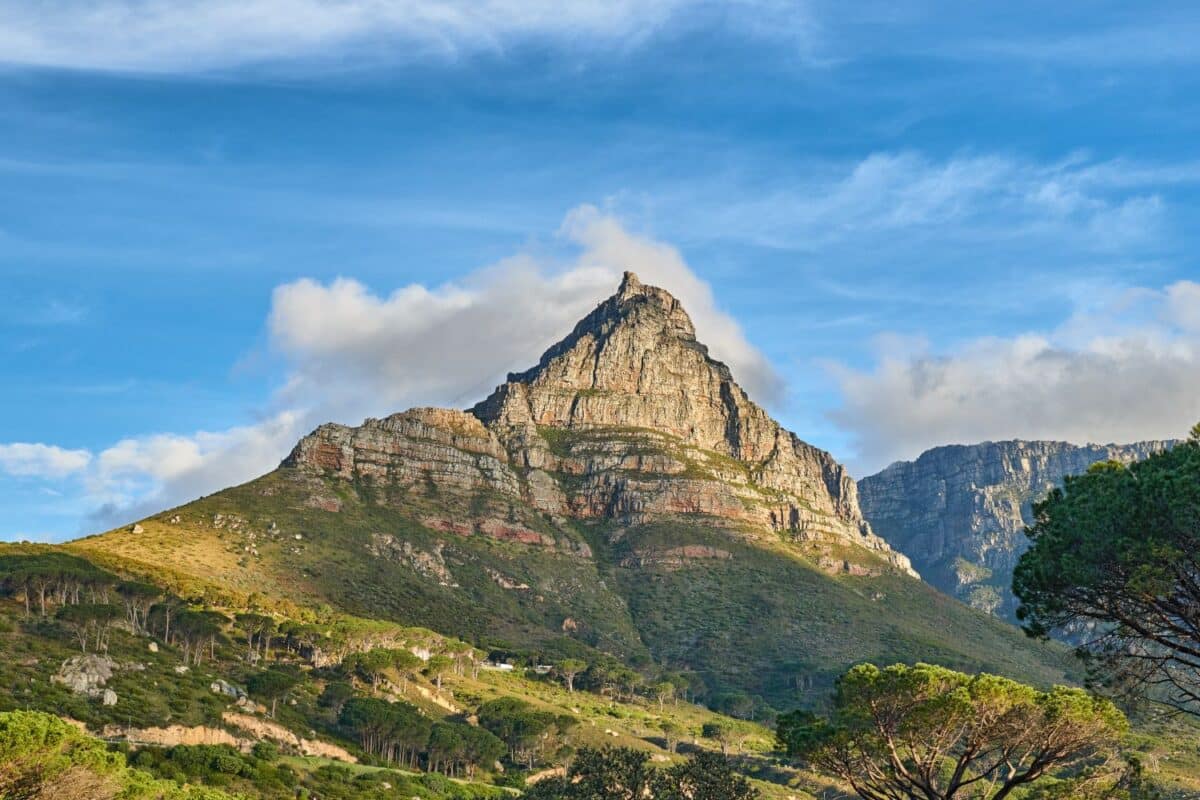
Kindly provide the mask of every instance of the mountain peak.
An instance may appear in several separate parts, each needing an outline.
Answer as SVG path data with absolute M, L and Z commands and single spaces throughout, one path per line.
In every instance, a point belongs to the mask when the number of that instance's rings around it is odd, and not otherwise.
M 636 274 L 631 271 L 624 271 L 622 281 L 618 289 L 617 294 L 623 298 L 640 293 L 644 286 Z
M 471 411 L 414 410 L 355 428 L 327 426 L 301 442 L 284 466 L 350 479 L 378 480 L 393 488 L 432 484 L 440 492 L 485 490 L 505 500 L 464 518 L 432 517 L 425 523 L 439 530 L 478 531 L 544 542 L 531 517 L 515 528 L 513 502 L 517 499 L 551 518 L 616 518 L 626 524 L 685 515 L 694 522 L 783 535 L 794 539 L 850 541 L 876 553 L 866 561 L 910 571 L 909 563 L 871 533 L 859 510 L 855 482 L 829 454 L 799 440 L 748 398 L 724 364 L 711 358 L 679 301 L 664 289 L 644 284 L 632 273 L 625 273 L 617 292 L 599 304 L 529 370 L 514 374 Z M 844 558 L 825 565 L 836 571 L 850 568 Z M 313 502 L 334 506 L 338 499 L 324 496 Z M 475 498 L 454 508 L 474 507 L 482 500 Z
M 545 351 L 535 366 L 521 373 L 510 373 L 505 383 L 472 410 L 485 424 L 503 419 L 509 424 L 532 423 L 557 427 L 634 426 L 658 429 L 691 441 L 696 433 L 695 417 L 710 417 L 712 411 L 747 400 L 726 366 L 710 357 L 707 348 L 697 341 L 693 323 L 680 302 L 665 289 L 642 283 L 634 272 L 625 272 L 618 290 L 584 317 L 568 335 Z M 726 439 L 724 423 L 713 432 Z M 713 437 L 705 437 L 704 446 L 714 446 Z

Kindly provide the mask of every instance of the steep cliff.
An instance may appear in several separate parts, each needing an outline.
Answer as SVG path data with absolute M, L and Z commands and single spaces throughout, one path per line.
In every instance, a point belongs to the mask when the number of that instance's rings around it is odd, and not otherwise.
M 938 447 L 927 451 L 913 462 L 897 462 L 858 483 L 863 512 L 875 530 L 894 547 L 910 557 L 921 574 L 938 588 L 980 609 L 1012 620 L 1016 604 L 1010 590 L 1012 570 L 1028 543 L 1023 531 L 1032 521 L 1031 506 L 1067 475 L 1080 474 L 1099 460 L 1136 461 L 1172 445 L 1168 441 L 1148 441 L 1125 445 L 1074 445 L 1064 442 L 1021 440 Z

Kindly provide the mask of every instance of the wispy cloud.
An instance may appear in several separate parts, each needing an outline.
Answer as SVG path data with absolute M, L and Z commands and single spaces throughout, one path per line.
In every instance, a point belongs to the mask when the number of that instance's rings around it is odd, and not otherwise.
M 1095 25 L 1057 34 L 1023 35 L 1000 39 L 965 38 L 950 50 L 959 58 L 975 59 L 998 58 L 1079 66 L 1124 66 L 1178 64 L 1193 64 L 1200 60 L 1200 51 L 1194 45 L 1200 35 L 1200 22 L 1193 16 L 1173 19 L 1149 20 L 1124 20 L 1121 24 Z
M 82 472 L 92 460 L 92 455 L 89 451 L 81 449 L 65 449 L 58 446 L 39 443 L 10 443 L 0 445 L 0 471 L 13 476 L 52 479 L 59 479 Z
M 1200 184 L 1200 163 L 1158 164 L 1120 160 L 1098 161 L 1080 153 L 1047 163 L 999 154 L 964 154 L 938 159 L 916 151 L 878 152 L 851 162 L 780 160 L 768 178 L 757 168 L 745 179 L 735 166 L 709 179 L 650 195 L 622 198 L 632 204 L 644 202 L 657 210 L 686 208 L 698 237 L 742 238 L 764 246 L 816 251 L 849 241 L 858 243 L 915 232 L 936 231 L 943 240 L 1040 239 L 1097 252 L 1147 243 L 1161 236 L 1166 210 L 1161 192 L 1175 186 Z
M 708 0 L 583 0 L 565 3 L 548 0 L 197 0 L 60 0 L 43 4 L 9 0 L 0 4 L 0 60 L 19 64 L 91 69 L 167 72 L 214 69 L 316 57 L 337 60 L 408 61 L 427 57 L 450 58 L 477 51 L 501 51 L 520 42 L 542 41 L 578 48 L 595 44 L 625 48 L 638 45 L 671 20 L 713 9 Z M 784 21 L 792 28 L 804 28 L 807 18 L 804 5 L 770 0 L 742 0 L 731 22 L 744 21 L 751 31 L 761 26 L 777 36 Z
M 81 323 L 87 318 L 88 310 L 86 306 L 60 299 L 52 299 L 42 302 L 26 303 L 10 308 L 7 315 L 10 321 L 20 325 L 33 326 L 51 326 L 74 325 Z

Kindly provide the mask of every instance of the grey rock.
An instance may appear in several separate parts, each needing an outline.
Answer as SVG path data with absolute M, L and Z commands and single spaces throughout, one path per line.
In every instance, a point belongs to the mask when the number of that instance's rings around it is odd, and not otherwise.
M 52 677 L 52 681 L 63 685 L 75 693 L 95 697 L 101 696 L 105 685 L 117 669 L 117 663 L 107 655 L 87 654 L 70 658 L 63 662 L 57 674 Z
M 115 706 L 118 701 L 118 695 L 111 689 L 104 689 L 102 697 L 102 704 L 105 706 Z
M 1095 462 L 1109 460 L 1128 462 L 1141 459 L 1174 445 L 1172 441 L 1148 441 L 1125 445 L 1074 445 L 1064 442 L 1015 440 L 933 448 L 911 462 L 898 462 L 858 482 L 863 512 L 874 530 L 895 548 L 909 556 L 920 573 L 938 589 L 980 609 L 1015 622 L 1016 601 L 1010 590 L 1013 568 L 1029 544 L 1023 529 L 1032 522 L 1032 504 L 1061 483 L 1064 476 L 1083 473 Z

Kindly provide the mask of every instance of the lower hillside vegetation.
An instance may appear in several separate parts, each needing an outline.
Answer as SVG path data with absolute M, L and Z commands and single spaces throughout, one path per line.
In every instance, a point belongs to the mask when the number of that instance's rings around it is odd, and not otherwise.
M 648 753 L 627 748 L 606 748 L 599 750 L 587 748 L 579 752 L 564 776 L 548 778 L 537 783 L 524 795 L 531 800 L 638 800 L 649 797 L 659 800 L 756 800 L 761 794 L 744 777 L 736 773 L 724 757 L 708 752 L 702 752 L 682 763 L 666 768 L 650 767 Z
M 237 800 L 224 792 L 199 786 L 180 786 L 168 781 L 155 779 L 146 772 L 128 767 L 124 756 L 107 748 L 104 743 L 86 734 L 77 727 L 49 714 L 29 711 L 0 712 L 0 797 L 10 800 L 165 800 Z
M 1059 687 L 1043 692 L 1010 680 L 986 674 L 971 676 L 923 663 L 914 667 L 897 665 L 882 669 L 867 664 L 854 668 L 839 681 L 832 718 L 824 719 L 801 711 L 781 718 L 777 735 L 789 754 L 805 757 L 818 768 L 841 778 L 864 800 L 891 800 L 899 798 L 1002 800 L 1022 790 L 1048 785 L 1056 797 L 1115 797 L 1114 791 L 1130 783 L 1130 765 L 1121 757 L 1120 744 L 1129 727 L 1124 717 L 1111 702 L 1092 696 L 1083 690 Z
M 476 566 L 484 575 L 469 595 L 438 609 L 428 595 L 408 618 L 406 600 L 419 594 L 406 562 L 377 560 L 366 573 L 337 546 L 356 546 L 345 527 L 330 539 L 275 532 L 238 546 L 245 564 L 259 570 L 254 554 L 276 546 L 314 560 L 294 565 L 308 595 L 241 592 L 91 548 L 0 546 L 0 719 L 15 730 L 0 772 L 2 799 L 197 800 L 498 800 L 505 797 L 684 800 L 832 800 L 856 795 L 867 800 L 1083 800 L 1200 797 L 1200 737 L 1191 723 L 1138 712 L 1131 727 L 1112 702 L 1060 684 L 1072 682 L 1065 648 L 1035 644 L 905 577 L 825 574 L 804 558 L 802 542 L 743 542 L 709 529 L 659 524 L 584 530 L 597 561 L 548 560 L 523 545 L 475 541 L 436 552 L 455 572 L 435 575 L 466 582 Z M 320 599 L 337 570 L 352 570 L 355 598 L 407 587 L 386 605 L 388 620 L 355 616 Z M 492 629 L 484 599 L 496 596 L 524 621 Z M 452 637 L 447 616 L 470 606 L 473 643 Z M 898 614 L 942 606 L 952 626 L 935 617 L 897 623 Z M 348 495 L 344 513 L 394 521 L 385 508 L 356 508 Z M 877 668 L 866 662 L 912 661 L 916 652 L 942 664 Z M 597 585 L 607 594 L 589 599 L 585 616 L 572 593 Z M 261 588 L 282 586 L 282 575 L 260 572 Z M 541 584 L 537 569 L 546 563 L 559 570 Z M 403 624 L 438 620 L 441 632 Z
M 636 749 L 665 773 L 686 758 L 724 750 L 730 754 L 729 766 L 767 798 L 806 797 L 803 774 L 775 762 L 769 731 L 754 723 L 725 717 L 684 701 L 691 684 L 677 676 L 639 672 L 611 656 L 550 660 L 537 653 L 497 650 L 489 653 L 430 631 L 341 615 L 327 608 L 293 608 L 294 619 L 265 607 L 212 606 L 204 597 L 184 598 L 162 587 L 137 590 L 136 613 L 123 607 L 131 577 L 43 547 L 11 545 L 0 551 L 0 684 L 0 713 L 49 712 L 41 718 L 69 737 L 70 750 L 91 759 L 88 776 L 77 769 L 41 793 L 0 792 L 2 798 L 69 797 L 66 781 L 81 781 L 83 797 L 138 797 L 129 786 L 157 786 L 152 797 L 282 800 L 497 798 L 519 794 L 526 780 L 573 764 L 579 752 L 613 746 Z M 92 617 L 79 611 L 97 605 L 114 608 L 97 643 Z M 86 648 L 80 642 L 78 621 L 87 618 Z M 35 759 L 34 772 L 54 779 Z M 58 758 L 50 747 L 38 759 Z

